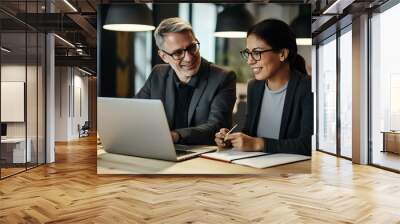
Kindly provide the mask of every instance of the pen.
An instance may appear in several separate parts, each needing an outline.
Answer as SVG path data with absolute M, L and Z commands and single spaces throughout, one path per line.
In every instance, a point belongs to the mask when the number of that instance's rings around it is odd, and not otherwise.
M 239 125 L 237 124 L 233 126 L 226 134 L 224 138 L 224 141 L 226 141 L 227 136 Z
M 235 124 L 226 134 L 224 138 L 224 143 L 226 141 L 226 137 L 239 125 L 237 124 Z M 217 152 L 221 151 L 219 150 L 221 149 L 217 148 Z

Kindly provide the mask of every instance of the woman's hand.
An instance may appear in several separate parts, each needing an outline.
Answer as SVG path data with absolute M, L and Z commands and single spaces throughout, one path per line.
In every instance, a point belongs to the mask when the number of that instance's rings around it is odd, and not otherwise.
M 221 130 L 215 134 L 215 141 L 219 149 L 227 148 L 231 146 L 230 142 L 228 141 L 224 141 L 224 139 L 229 130 L 225 128 L 221 128 L 223 129 L 219 129 Z
M 238 133 L 233 133 L 228 135 L 226 139 L 232 144 L 232 147 L 238 150 L 245 151 L 263 151 L 264 147 L 264 141 L 262 138 L 252 137 L 247 135 L 240 132 L 236 132 Z

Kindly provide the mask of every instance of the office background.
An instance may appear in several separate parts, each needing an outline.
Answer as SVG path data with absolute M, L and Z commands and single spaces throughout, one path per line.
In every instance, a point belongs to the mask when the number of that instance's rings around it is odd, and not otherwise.
M 72 20 L 63 18 L 61 12 L 66 8 L 60 7 L 63 3 L 58 1 L 54 2 L 44 1 L 0 1 L 0 36 L 1 54 L 0 58 L 1 104 L 1 129 L 2 141 L 0 147 L 0 178 L 4 178 L 30 169 L 46 163 L 55 162 L 54 142 L 69 141 L 79 138 L 79 128 L 83 126 L 86 121 L 92 121 L 90 127 L 95 131 L 96 109 L 96 91 L 95 64 L 90 61 L 90 54 L 94 54 L 83 36 L 72 31 L 80 27 L 72 24 Z M 66 40 L 70 36 L 75 38 L 74 44 Z M 62 21 L 69 24 L 63 26 L 56 25 Z M 49 34 L 55 32 L 59 34 Z
M 70 74 L 73 67 L 74 74 L 91 75 L 89 79 L 96 79 L 96 39 L 97 4 L 119 2 L 125 0 L 0 0 L 0 35 L 10 32 L 23 36 L 22 45 L 11 47 L 19 38 L 10 38 L 7 44 L 1 41 L 1 68 L 5 67 L 3 61 L 18 50 L 19 46 L 26 52 L 26 28 L 32 26 L 44 35 L 45 66 L 41 69 L 45 79 L 44 116 L 45 121 L 41 120 L 42 112 L 38 111 L 38 123 L 45 125 L 46 164 L 15 175 L 18 172 L 5 173 L 4 167 L 0 169 L 0 222 L 11 223 L 42 222 L 97 222 L 101 223 L 126 222 L 160 222 L 175 223 L 192 222 L 249 223 L 253 222 L 312 223 L 398 223 L 400 219 L 399 208 L 400 188 L 399 171 L 400 157 L 396 151 L 399 133 L 389 131 L 396 128 L 397 94 L 396 74 L 399 68 L 397 53 L 400 45 L 398 24 L 400 12 L 398 0 L 365 1 L 329 0 L 289 0 L 294 3 L 310 3 L 312 7 L 312 32 L 313 36 L 312 65 L 312 76 L 316 99 L 315 104 L 316 134 L 321 143 L 317 151 L 313 151 L 312 173 L 305 175 L 292 175 L 285 172 L 273 177 L 253 175 L 215 176 L 201 176 L 195 175 L 154 177 L 117 175 L 104 177 L 96 174 L 96 142 L 95 131 L 87 138 L 75 138 L 72 134 L 70 140 L 54 144 L 56 128 L 56 105 L 61 105 L 56 99 L 56 66 L 70 67 L 64 72 Z M 22 54 L 20 66 L 24 77 L 29 72 L 26 54 Z M 72 96 L 65 94 L 61 102 L 68 102 L 62 116 L 72 109 Z M 88 90 L 88 108 L 89 121 L 93 115 L 90 109 L 96 101 L 91 98 Z M 28 114 L 24 122 L 15 122 L 30 129 Z M 387 156 L 388 160 L 379 160 L 376 154 Z M 87 89 L 97 88 L 90 80 Z M 324 80 L 335 79 L 334 83 L 329 85 Z M 351 152 L 344 147 L 351 142 Z M 346 116 L 351 112 L 351 125 Z M 69 79 L 64 86 L 71 86 Z M 31 111 L 24 105 L 24 111 Z M 26 10 L 32 6 L 36 10 Z M 346 64 L 350 57 L 352 63 Z M 5 149 L 1 146 L 0 154 Z
M 353 15 L 343 15 L 335 20 L 336 24 L 325 27 L 325 30 L 317 31 L 313 39 L 313 60 L 315 71 L 315 79 L 313 79 L 317 94 L 316 107 L 317 111 L 316 118 L 317 130 L 316 149 L 322 151 L 357 162 L 365 163 L 395 171 L 400 169 L 399 151 L 400 109 L 400 102 L 397 97 L 400 93 L 400 71 L 396 58 L 397 53 L 400 49 L 397 41 L 400 36 L 400 32 L 394 28 L 396 21 L 400 21 L 400 5 L 392 2 L 388 2 L 368 11 L 368 16 L 361 16 L 353 19 Z
M 394 131 L 399 129 L 399 112 L 396 97 L 398 93 L 398 73 L 396 55 L 398 45 L 395 40 L 399 35 L 394 23 L 398 21 L 399 7 L 396 1 L 385 1 L 372 4 L 357 2 L 339 5 L 338 12 L 332 10 L 333 1 L 318 1 L 311 5 L 313 13 L 322 15 L 312 17 L 312 31 L 313 43 L 311 56 L 304 55 L 309 64 L 312 64 L 313 89 L 315 93 L 315 131 L 314 148 L 360 163 L 370 164 L 398 171 L 399 157 L 396 153 L 398 135 Z M 32 144 L 32 164 L 41 164 L 41 158 L 47 158 L 48 162 L 54 161 L 54 140 L 66 141 L 75 139 L 78 134 L 78 122 L 81 126 L 84 121 L 91 121 L 91 128 L 95 131 L 96 109 L 95 92 L 97 79 L 96 74 L 96 47 L 97 7 L 98 1 L 82 2 L 78 1 L 72 4 L 80 7 L 73 8 L 64 2 L 40 1 L 1 1 L 1 32 L 1 82 L 24 82 L 24 120 L 16 122 L 3 122 L 2 129 L 7 129 L 7 136 L 19 139 L 25 149 Z M 129 55 L 136 64 L 133 79 L 128 83 L 129 87 L 118 93 L 122 96 L 130 96 L 139 89 L 156 60 L 151 34 L 142 32 L 134 37 L 120 36 L 125 41 L 133 39 L 132 44 L 137 43 Z M 200 36 L 202 45 L 201 50 L 203 56 L 218 63 L 233 66 L 244 78 L 247 71 L 239 58 L 227 58 L 218 53 L 227 48 L 231 55 L 235 55 L 236 40 L 217 38 L 210 42 Z M 222 10 L 224 4 L 202 4 L 200 8 L 193 4 L 185 3 L 178 7 L 170 4 L 168 13 L 191 19 L 196 33 L 202 32 L 201 10 L 215 10 L 215 15 L 210 17 L 210 22 L 216 18 L 216 14 Z M 292 14 L 286 15 L 273 4 L 269 4 L 272 8 L 268 15 L 281 14 L 289 24 L 299 10 L 293 5 L 288 5 Z M 140 55 L 146 60 L 146 64 L 140 64 L 135 54 Z M 32 166 L 23 164 L 22 170 Z M 255 10 L 250 3 L 248 10 Z M 155 8 L 153 9 L 162 15 L 162 11 Z M 9 149 L 2 145 L 2 152 Z M 39 152 L 45 149 L 46 155 Z M 238 85 L 239 93 L 243 87 Z M 80 19 L 72 20 L 75 15 Z M 208 44 L 215 47 L 204 47 Z M 51 21 L 48 25 L 44 21 Z

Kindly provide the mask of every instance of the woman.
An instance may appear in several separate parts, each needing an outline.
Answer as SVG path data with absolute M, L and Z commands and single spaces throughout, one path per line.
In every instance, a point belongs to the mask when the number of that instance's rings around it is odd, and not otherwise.
M 215 135 L 215 141 L 219 148 L 232 147 L 244 151 L 263 151 L 269 153 L 290 153 L 306 155 L 311 155 L 311 139 L 313 132 L 313 96 L 311 90 L 311 81 L 306 72 L 304 59 L 298 55 L 295 35 L 286 23 L 275 19 L 267 19 L 253 26 L 247 33 L 246 48 L 240 52 L 252 70 L 255 79 L 250 81 L 248 85 L 246 122 L 243 132 L 227 134 L 229 129 L 223 128 Z

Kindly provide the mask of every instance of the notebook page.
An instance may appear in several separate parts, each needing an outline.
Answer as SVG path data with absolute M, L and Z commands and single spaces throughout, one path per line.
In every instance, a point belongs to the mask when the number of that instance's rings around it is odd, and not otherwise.
M 229 162 L 240 159 L 258 156 L 267 155 L 266 153 L 262 152 L 245 152 L 234 149 L 227 149 L 229 150 L 225 150 L 217 152 L 203 154 L 202 157 L 219 160 Z
M 311 159 L 311 157 L 302 155 L 292 154 L 276 153 L 278 154 L 270 154 L 262 156 L 250 158 L 241 159 L 233 161 L 232 163 L 248 166 L 256 168 L 265 168 L 280 165 L 296 162 L 301 161 L 307 160 Z

